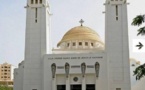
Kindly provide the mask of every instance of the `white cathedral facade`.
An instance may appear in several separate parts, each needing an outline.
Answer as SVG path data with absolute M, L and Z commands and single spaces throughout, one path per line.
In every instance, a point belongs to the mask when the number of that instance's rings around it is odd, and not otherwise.
M 126 0 L 106 0 L 105 5 L 105 45 L 101 40 L 99 36 L 95 31 L 88 27 L 83 25 L 82 20 L 80 26 L 76 26 L 71 29 L 66 33 L 58 44 L 57 43 L 58 48 L 51 50 L 49 44 L 50 34 L 50 25 L 49 20 L 50 16 L 48 0 L 27 0 L 27 4 L 26 9 L 27 9 L 26 22 L 26 27 L 25 50 L 25 59 L 20 63 L 18 68 L 14 72 L 14 90 L 131 90 L 130 83 L 129 55 L 128 36 L 128 32 L 127 9 L 127 5 Z M 49 50 L 49 53 L 46 52 Z M 48 46 L 47 44 L 48 41 Z

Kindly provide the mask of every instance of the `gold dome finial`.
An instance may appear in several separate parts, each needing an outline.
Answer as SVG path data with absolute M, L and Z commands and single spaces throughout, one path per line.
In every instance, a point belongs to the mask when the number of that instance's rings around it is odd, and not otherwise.
M 81 25 L 82 27 L 84 22 L 82 18 L 79 22 Z

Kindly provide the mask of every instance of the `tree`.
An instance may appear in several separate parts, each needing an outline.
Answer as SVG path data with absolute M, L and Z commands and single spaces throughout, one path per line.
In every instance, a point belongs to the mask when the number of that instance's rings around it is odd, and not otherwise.
M 139 80 L 145 76 L 145 64 L 141 65 L 135 69 L 134 74 L 135 76 L 136 74 L 136 80 Z
M 143 64 L 141 65 L 135 69 L 134 74 L 136 76 L 136 80 L 139 80 L 145 76 L 145 64 Z M 138 26 L 138 27 L 144 23 L 145 23 L 145 15 L 140 15 L 136 16 L 133 20 L 132 25 L 137 26 Z M 137 37 L 139 35 L 144 36 L 145 34 L 145 26 L 141 27 L 138 29 Z
M 140 15 L 136 16 L 133 20 L 132 25 L 137 26 L 138 26 L 142 25 L 145 21 L 145 15 Z M 141 27 L 138 29 L 138 34 L 136 35 L 145 35 L 145 26 Z

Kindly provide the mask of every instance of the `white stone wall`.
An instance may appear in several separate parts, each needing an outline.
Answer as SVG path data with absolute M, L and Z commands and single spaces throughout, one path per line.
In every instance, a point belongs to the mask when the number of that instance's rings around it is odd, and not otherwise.
M 105 11 L 105 50 L 107 54 L 107 59 L 109 67 L 109 74 L 108 79 L 109 77 L 109 86 L 108 90 L 115 90 L 118 88 L 120 88 L 122 90 L 129 90 L 131 89 L 130 84 L 130 77 L 129 58 L 129 54 L 128 37 L 128 30 L 127 7 L 127 3 L 124 1 L 126 0 L 106 0 L 105 7 L 106 8 Z
M 46 44 L 49 43 L 49 39 L 48 37 L 50 33 L 49 28 L 50 23 L 49 22 L 49 9 L 47 0 L 43 0 L 43 2 L 41 5 L 38 1 L 38 4 L 35 3 L 33 4 L 30 3 L 31 0 L 28 0 L 28 5 L 26 7 L 27 12 L 26 13 L 26 30 L 25 47 L 25 56 L 24 71 L 23 86 L 23 90 L 31 90 L 33 89 L 42 90 L 42 77 L 40 76 L 44 75 L 42 73 L 42 63 L 43 57 L 47 52 L 47 50 L 50 51 L 50 46 L 46 46 L 50 44 Z
M 19 62 L 19 67 L 14 69 L 14 90 L 23 90 L 23 80 L 24 76 L 23 78 L 24 74 L 24 62 L 23 60 L 20 64 Z
M 87 84 L 96 84 L 97 89 L 103 90 L 107 90 L 108 86 L 108 72 L 107 65 L 106 54 L 102 53 L 95 53 L 91 54 L 59 54 L 45 55 L 43 65 L 43 69 L 44 77 L 43 75 L 44 86 L 44 90 L 48 90 L 49 87 L 49 90 L 54 90 L 53 86 L 52 84 L 56 84 L 54 86 L 64 84 L 68 85 L 65 87 L 68 88 L 69 88 L 70 84 L 80 84 L 84 85 L 83 87 L 82 85 L 83 90 L 85 90 L 85 86 Z M 100 66 L 99 76 L 100 77 L 96 78 L 95 71 L 95 67 L 91 68 L 86 68 L 86 74 L 84 78 L 85 79 L 83 79 L 81 71 L 81 67 L 72 68 L 74 67 L 72 66 L 79 66 L 84 62 L 85 62 L 87 66 L 94 66 L 96 62 L 99 62 Z M 65 70 L 65 68 L 58 68 L 60 67 L 64 67 L 64 66 L 66 62 L 70 64 L 70 71 L 68 79 L 66 79 Z M 52 75 L 51 66 L 54 62 L 55 63 L 57 68 L 56 69 L 56 78 L 54 79 L 52 79 Z M 74 82 L 73 79 L 74 77 L 78 77 L 80 79 L 76 82 Z M 82 84 L 83 83 L 85 84 Z

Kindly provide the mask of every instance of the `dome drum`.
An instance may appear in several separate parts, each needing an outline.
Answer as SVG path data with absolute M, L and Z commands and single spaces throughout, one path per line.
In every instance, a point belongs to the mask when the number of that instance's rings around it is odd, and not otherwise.
M 60 44 L 59 48 L 64 49 L 86 49 L 97 48 L 95 49 L 99 48 L 103 48 L 103 43 L 98 42 L 94 41 L 86 40 L 75 40 L 77 41 L 72 41 L 64 42 Z

